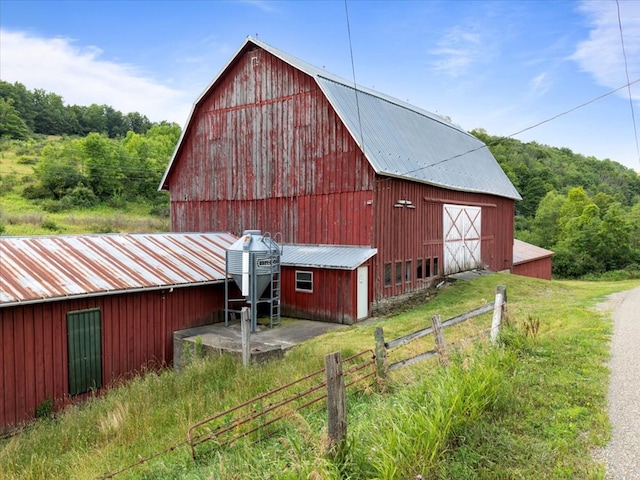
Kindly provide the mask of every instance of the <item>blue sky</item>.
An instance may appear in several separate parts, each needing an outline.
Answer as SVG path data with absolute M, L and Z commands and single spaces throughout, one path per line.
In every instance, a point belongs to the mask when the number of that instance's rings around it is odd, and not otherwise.
M 64 1 L 0 0 L 0 79 L 24 84 L 28 89 L 40 88 L 61 95 L 66 104 L 107 104 L 123 112 L 138 111 L 155 121 L 169 120 L 184 126 L 193 103 L 249 35 L 347 79 L 353 79 L 348 28 L 349 24 L 356 82 L 449 118 L 464 129 L 484 128 L 491 135 L 511 135 L 625 85 L 640 78 L 640 0 L 538 1 L 363 1 L 347 0 L 348 22 L 344 1 L 302 1 L 120 0 Z M 640 171 L 640 162 L 632 117 L 630 90 L 639 136 L 640 132 L 640 82 L 577 110 L 514 137 L 522 140 L 569 148 L 578 153 L 614 160 Z M 618 17 L 618 5 L 627 61 L 625 67 Z

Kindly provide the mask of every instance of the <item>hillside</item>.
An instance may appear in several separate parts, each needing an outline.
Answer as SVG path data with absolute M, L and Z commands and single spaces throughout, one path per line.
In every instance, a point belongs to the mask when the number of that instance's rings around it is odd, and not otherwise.
M 637 286 L 638 282 L 549 282 L 499 273 L 448 286 L 422 306 L 366 324 L 338 329 L 296 347 L 280 360 L 243 369 L 240 363 L 225 355 L 196 361 L 182 372 L 165 371 L 142 376 L 78 407 L 71 407 L 54 418 L 44 418 L 35 425 L 10 438 L 0 440 L 0 470 L 6 479 L 47 478 L 97 478 L 125 467 L 134 466 L 115 478 L 280 478 L 386 478 L 521 478 L 536 479 L 563 478 L 604 479 L 604 468 L 590 457 L 593 447 L 605 444 L 609 433 L 606 409 L 608 343 L 611 335 L 611 319 L 593 307 L 607 294 Z M 442 367 L 430 361 L 391 374 L 381 391 L 374 389 L 349 393 L 347 443 L 340 456 L 325 455 L 326 419 L 320 408 L 289 413 L 268 439 L 240 441 L 233 446 L 215 449 L 193 461 L 185 440 L 189 426 L 200 420 L 309 373 L 323 364 L 324 355 L 339 349 L 344 357 L 373 347 L 373 328 L 381 325 L 389 339 L 424 327 L 436 312 L 446 319 L 491 299 L 498 284 L 507 285 L 511 326 L 504 329 L 499 349 L 478 341 L 451 345 L 450 366 Z M 447 340 L 475 335 L 491 325 L 490 313 L 465 326 L 455 336 L 447 331 Z M 135 465 L 139 459 L 159 454 L 145 465 Z M 50 413 L 43 406 L 42 417 Z
M 485 142 L 523 197 L 516 205 L 516 238 L 554 251 L 553 274 L 565 277 L 581 277 L 587 275 L 598 275 L 608 271 L 621 270 L 637 272 L 640 268 L 640 173 L 610 160 L 602 160 L 577 154 L 566 148 L 558 148 L 532 142 L 524 143 L 514 139 L 492 136 L 482 130 L 471 132 Z
M 107 105 L 85 107 L 64 105 L 60 96 L 38 90 L 31 92 L 19 83 L 13 85 L 0 81 L 0 234 L 11 235 L 165 231 L 169 229 L 169 205 L 167 192 L 157 192 L 157 186 L 180 136 L 180 126 L 168 123 L 153 124 L 140 114 L 123 115 Z M 553 273 L 562 277 L 598 276 L 610 271 L 623 271 L 622 276 L 635 276 L 640 269 L 640 174 L 615 162 L 576 154 L 567 149 L 493 136 L 482 130 L 470 132 L 486 143 L 523 198 L 516 206 L 515 237 L 554 251 Z
M 157 187 L 180 134 L 180 128 L 175 125 L 164 124 L 152 127 L 143 135 L 130 132 L 122 139 L 113 139 L 95 133 L 82 137 L 37 136 L 26 140 L 13 140 L 4 138 L 0 140 L 0 235 L 44 235 L 59 234 L 169 231 L 169 201 L 167 192 L 158 192 Z

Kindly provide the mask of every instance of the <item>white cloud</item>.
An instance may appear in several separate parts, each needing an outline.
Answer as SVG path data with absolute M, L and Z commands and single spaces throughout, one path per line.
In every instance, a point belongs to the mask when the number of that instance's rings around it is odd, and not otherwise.
M 460 26 L 456 26 L 438 41 L 438 48 L 431 50 L 431 54 L 441 57 L 435 64 L 435 70 L 443 72 L 453 77 L 463 74 L 470 65 L 482 58 L 482 47 L 480 35 Z
M 592 75 L 598 84 L 613 89 L 625 84 L 627 80 L 625 69 L 625 61 L 622 48 L 620 29 L 621 22 L 629 79 L 633 81 L 640 77 L 640 1 L 619 1 L 620 13 L 620 24 L 618 20 L 618 11 L 615 2 L 603 2 L 583 1 L 580 6 L 580 11 L 584 13 L 589 23 L 589 38 L 579 43 L 571 58 L 577 62 L 582 70 Z M 635 99 L 640 101 L 640 90 L 636 88 Z M 628 96 L 628 90 L 621 91 L 622 95 Z
M 185 122 L 193 99 L 180 90 L 172 89 L 144 75 L 131 65 L 117 63 L 100 59 L 103 52 L 97 47 L 78 47 L 69 38 L 42 38 L 25 33 L 0 29 L 0 73 L 2 80 L 12 83 L 19 82 L 32 91 L 37 88 L 63 96 L 65 104 L 77 105 L 106 104 L 124 113 L 138 112 L 147 116 L 153 121 L 169 120 L 181 124 Z
M 551 83 L 547 72 L 542 72 L 532 79 L 530 83 L 530 91 L 533 96 L 538 97 L 543 95 L 550 89 Z

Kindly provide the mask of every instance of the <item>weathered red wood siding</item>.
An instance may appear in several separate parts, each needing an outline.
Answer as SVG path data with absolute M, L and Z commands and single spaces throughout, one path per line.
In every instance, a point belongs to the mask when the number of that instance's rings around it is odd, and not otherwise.
M 172 227 L 174 231 L 227 231 L 238 235 L 248 228 L 281 234 L 284 243 L 367 245 L 379 248 L 369 273 L 373 279 L 372 298 L 377 300 L 416 290 L 432 284 L 436 275 L 416 279 L 416 259 L 438 259 L 440 273 L 443 267 L 443 203 L 482 206 L 482 260 L 493 270 L 511 269 L 512 264 L 514 201 L 491 195 L 452 191 L 405 180 L 378 177 L 312 78 L 258 48 L 242 54 L 197 107 L 167 182 L 171 193 Z M 384 287 L 384 264 L 411 261 L 413 271 L 410 280 Z M 393 208 L 398 199 L 411 200 L 416 209 Z
M 518 275 L 542 279 L 547 280 L 551 280 L 552 276 L 552 258 L 550 256 L 518 264 L 513 266 L 512 273 Z
M 416 279 L 416 263 L 418 259 L 430 259 L 433 266 L 433 259 L 438 258 L 440 275 L 443 267 L 443 204 L 448 203 L 481 207 L 482 224 L 481 241 L 481 255 L 484 262 L 492 270 L 497 271 L 511 268 L 513 257 L 513 225 L 515 201 L 491 195 L 454 191 L 399 179 L 387 178 L 379 178 L 374 201 L 375 221 L 372 245 L 378 249 L 378 254 L 374 258 L 375 298 L 379 299 L 409 292 L 422 288 L 432 281 L 431 277 Z M 396 283 L 395 274 L 395 262 L 402 262 L 403 267 L 408 260 L 412 262 L 411 280 Z M 389 263 L 392 265 L 392 281 L 390 286 L 384 286 L 384 266 Z M 417 208 L 394 207 L 398 200 L 409 200 Z
M 135 374 L 148 367 L 156 367 L 173 362 L 173 331 L 221 320 L 224 307 L 224 286 L 216 285 L 205 287 L 181 288 L 170 291 L 146 292 L 34 304 L 0 309 L 0 432 L 13 425 L 18 425 L 34 417 L 38 405 L 48 398 L 53 399 L 57 409 L 71 400 L 68 393 L 67 312 L 100 308 L 102 321 L 102 381 L 105 386 L 117 379 Z
M 372 225 L 371 201 L 375 177 L 367 161 L 313 79 L 261 49 L 245 52 L 199 106 L 185 137 L 172 174 L 168 179 L 171 195 L 172 231 L 226 231 L 237 234 L 248 228 L 274 233 L 281 232 L 284 242 L 369 245 Z
M 357 270 L 320 269 L 316 268 L 282 266 L 282 315 L 289 317 L 300 318 L 346 324 L 354 324 L 357 320 L 357 291 L 358 279 Z M 313 271 L 313 292 L 296 291 L 295 271 Z M 368 299 L 369 306 L 372 300 L 373 284 L 372 276 L 369 274 Z M 368 265 L 371 272 L 372 261 L 370 260 L 363 265 Z

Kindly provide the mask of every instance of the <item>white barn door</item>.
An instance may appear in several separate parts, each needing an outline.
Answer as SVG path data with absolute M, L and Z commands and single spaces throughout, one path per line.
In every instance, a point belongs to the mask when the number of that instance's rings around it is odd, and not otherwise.
M 445 275 L 472 270 L 478 268 L 483 268 L 481 257 L 481 207 L 476 207 L 445 204 L 443 212 L 444 242 L 444 263 L 443 267 Z

